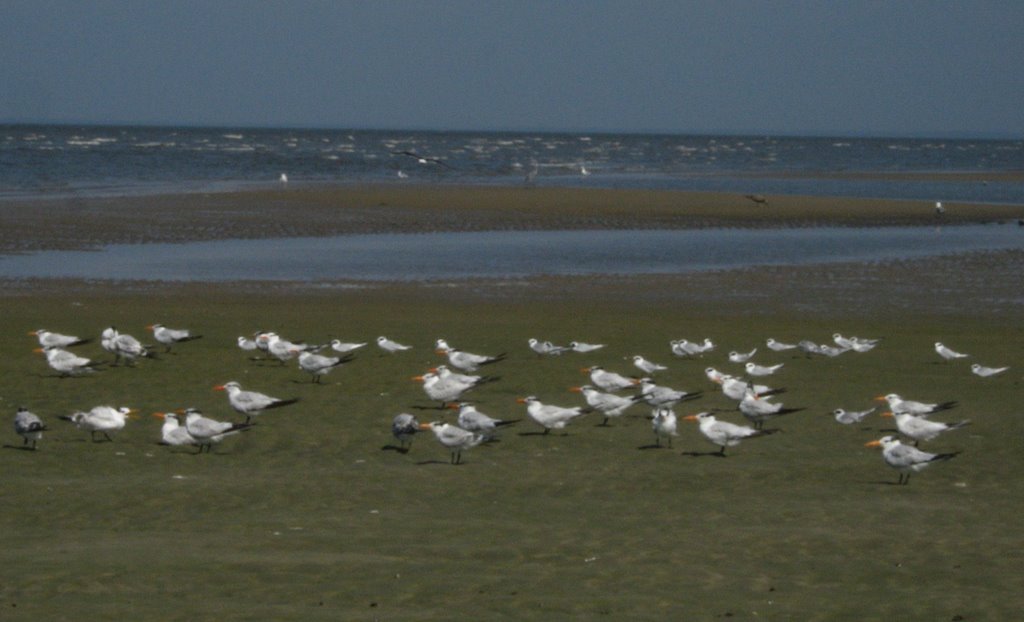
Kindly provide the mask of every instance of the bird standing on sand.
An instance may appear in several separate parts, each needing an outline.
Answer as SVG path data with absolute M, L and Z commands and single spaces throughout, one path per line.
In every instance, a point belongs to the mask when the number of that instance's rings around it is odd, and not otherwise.
M 86 412 L 79 411 L 67 416 L 62 415 L 60 418 L 74 423 L 81 430 L 89 431 L 91 440 L 96 441 L 95 434 L 101 432 L 108 442 L 112 442 L 111 434 L 124 428 L 127 419 L 133 415 L 134 410 L 127 407 L 114 408 L 109 406 L 97 406 Z
M 661 407 L 655 409 L 652 414 L 652 429 L 655 435 L 656 442 L 656 446 L 660 447 L 662 437 L 666 438 L 668 442 L 668 447 L 672 449 L 672 438 L 678 436 L 677 427 L 677 417 L 674 411 L 669 407 Z
M 421 423 L 419 427 L 422 430 L 432 430 L 438 442 L 450 450 L 450 463 L 456 465 L 461 463 L 461 451 L 469 449 L 478 445 L 484 440 L 484 435 L 476 434 L 453 425 L 441 422 Z
M 563 429 L 574 419 L 590 411 L 581 407 L 563 407 L 542 403 L 536 396 L 529 396 L 525 398 L 518 398 L 516 402 L 527 405 L 527 413 L 532 420 L 543 427 L 545 436 L 549 433 L 550 429 Z
M 719 421 L 709 412 L 702 412 L 697 414 L 684 417 L 685 420 L 697 422 L 701 433 L 710 442 L 720 447 L 719 455 L 724 456 L 726 447 L 737 446 L 743 439 L 757 437 L 772 433 L 773 431 L 757 430 L 747 426 L 742 426 L 724 421 Z

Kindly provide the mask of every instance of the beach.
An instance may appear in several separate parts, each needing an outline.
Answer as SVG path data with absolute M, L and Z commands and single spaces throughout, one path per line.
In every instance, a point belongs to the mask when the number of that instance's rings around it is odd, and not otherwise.
M 39 414 L 50 428 L 34 453 L 7 431 L 0 459 L 6 510 L 0 518 L 0 606 L 11 619 L 496 619 L 596 618 L 975 619 L 1013 617 L 1024 604 L 1019 592 L 1021 555 L 1011 528 L 1024 505 L 1018 481 L 1021 467 L 1022 305 L 1020 281 L 1024 252 L 1008 251 L 888 262 L 754 268 L 653 276 L 586 276 L 416 282 L 185 282 L 17 279 L 4 281 L 0 397 L 11 415 L 20 404 Z M 940 217 L 927 201 L 768 196 L 766 206 L 740 194 L 518 187 L 374 186 L 291 188 L 136 197 L 20 200 L 0 203 L 0 253 L 89 248 L 110 244 L 392 232 L 743 227 L 1016 225 L 1024 206 L 950 203 Z M 776 400 L 803 410 L 768 423 L 780 432 L 744 442 L 720 459 L 691 423 L 681 422 L 672 449 L 655 446 L 646 405 L 604 427 L 593 413 L 546 436 L 515 401 L 529 393 L 566 406 L 580 401 L 568 388 L 587 381 L 580 368 L 596 364 L 628 374 L 632 355 L 641 353 L 670 367 L 657 380 L 702 395 L 677 407 L 679 416 L 709 410 L 739 424 L 745 420 L 703 373 L 708 365 L 735 371 L 725 353 L 756 348 L 759 362 L 786 364 L 768 383 L 787 388 Z M 410 411 L 422 421 L 454 419 L 428 400 L 412 377 L 443 361 L 432 349 L 437 337 L 469 350 L 508 356 L 486 371 L 501 379 L 471 393 L 482 411 L 518 421 L 495 441 L 466 452 L 457 467 L 428 431 L 417 436 L 409 453 L 398 452 L 389 428 L 393 415 Z M 841 426 L 829 415 L 834 408 L 871 408 L 877 395 L 895 391 L 928 401 L 956 400 L 959 406 L 935 419 L 973 423 L 921 448 L 959 454 L 896 487 L 896 474 L 867 443 L 893 429 L 878 409 L 862 426 Z M 204 337 L 131 367 L 106 365 L 96 374 L 62 380 L 49 371 L 26 333 L 43 327 L 94 338 L 108 325 L 143 338 L 152 322 L 190 327 Z M 209 456 L 160 445 L 155 413 L 194 405 L 216 419 L 239 420 L 213 386 L 231 380 L 299 403 L 261 416 L 253 429 L 226 440 Z M 293 363 L 254 361 L 234 341 L 258 329 L 318 344 L 334 338 L 371 343 L 317 385 Z M 59 416 L 108 401 L 140 412 L 111 443 L 95 443 Z M 764 340 L 829 342 L 834 332 L 882 339 L 876 350 L 830 358 L 770 352 Z M 563 344 L 573 340 L 608 344 L 594 354 L 540 358 L 526 347 L 531 337 Z M 669 340 L 707 338 L 719 345 L 713 353 L 683 360 L 669 354 Z M 941 362 L 931 347 L 937 339 L 973 355 L 967 362 Z M 412 344 L 410 352 L 384 356 L 371 344 L 381 334 Z M 968 371 L 972 361 L 1012 366 L 1006 374 L 983 380 Z M 96 341 L 75 350 L 98 360 L 109 360 Z

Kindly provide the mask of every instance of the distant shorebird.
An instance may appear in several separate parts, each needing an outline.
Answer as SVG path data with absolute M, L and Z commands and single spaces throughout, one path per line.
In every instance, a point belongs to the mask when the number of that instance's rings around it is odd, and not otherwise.
M 945 209 L 941 201 L 936 201 L 935 203 L 934 210 L 935 214 L 940 216 L 945 213 Z
M 445 168 L 454 170 L 454 167 L 448 164 L 441 159 L 423 156 L 412 151 L 406 150 L 400 151 L 392 151 L 391 155 L 401 155 L 415 159 L 420 164 L 437 164 Z
M 768 199 L 764 195 L 758 194 L 749 194 L 744 197 L 760 205 L 768 206 Z
M 281 173 L 279 177 L 279 182 L 283 185 L 287 184 L 288 182 L 288 178 L 286 173 Z

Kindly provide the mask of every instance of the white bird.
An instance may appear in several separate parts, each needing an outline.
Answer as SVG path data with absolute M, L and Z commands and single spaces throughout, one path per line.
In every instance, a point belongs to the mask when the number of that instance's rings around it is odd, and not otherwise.
M 55 348 L 65 348 L 86 343 L 92 339 L 84 339 L 76 336 L 66 335 L 42 329 L 38 329 L 27 334 L 37 337 L 40 347 L 44 349 Z
M 813 354 L 823 354 L 819 345 L 809 340 L 802 340 L 797 344 L 797 348 L 809 356 Z
M 195 444 L 199 446 L 199 453 L 212 451 L 212 445 L 220 442 L 226 437 L 251 428 L 253 424 L 249 423 L 240 423 L 222 422 L 203 416 L 198 410 L 189 408 L 184 412 L 186 430 L 193 439 Z
M 652 375 L 656 372 L 668 369 L 666 366 L 658 364 L 646 359 L 640 355 L 634 355 L 632 358 L 633 364 L 646 375 Z
M 983 366 L 976 363 L 971 365 L 971 372 L 981 377 L 989 377 L 1007 371 L 1010 367 L 1002 367 L 996 368 Z
M 42 439 L 42 433 L 47 430 L 46 426 L 38 416 L 23 407 L 19 407 L 16 412 L 14 420 L 14 428 L 16 433 L 23 438 L 23 446 L 28 445 L 31 441 L 31 449 L 35 451 L 37 442 Z
M 529 417 L 544 428 L 544 434 L 548 434 L 550 429 L 563 429 L 574 419 L 590 411 L 581 407 L 563 407 L 554 405 L 544 404 L 535 396 L 529 396 L 525 398 L 516 399 L 518 403 L 526 404 Z
M 778 352 L 794 349 L 798 347 L 796 344 L 789 344 L 777 341 L 773 338 L 767 338 L 766 343 L 767 347 L 772 350 Z
M 288 177 L 286 173 L 281 173 L 279 177 L 279 181 L 282 185 L 286 185 L 288 182 Z
M 728 360 L 733 363 L 744 363 L 748 361 L 753 357 L 757 350 L 757 348 L 755 348 L 750 351 L 746 353 L 740 353 L 735 351 L 731 351 L 728 355 Z
M 728 375 L 721 372 L 714 368 L 709 366 L 710 367 L 705 368 L 704 372 L 707 378 L 712 382 L 717 384 L 721 384 L 724 378 L 728 376 Z
M 700 345 L 685 339 L 670 341 L 670 349 L 673 355 L 684 358 L 698 355 L 703 352 Z
M 267 352 L 279 360 L 279 362 L 283 365 L 297 356 L 300 352 L 313 350 L 313 347 L 301 342 L 292 342 L 281 337 L 277 333 L 269 332 L 262 335 L 267 346 Z
M 612 392 L 621 390 L 627 388 L 632 388 L 638 385 L 639 381 L 614 372 L 610 372 L 604 369 L 600 366 L 593 366 L 581 369 L 582 372 L 588 373 L 592 384 L 603 391 Z
M 437 339 L 435 347 L 437 353 L 445 355 L 451 365 L 464 371 L 472 372 L 477 370 L 480 366 L 496 363 L 502 361 L 507 355 L 507 353 L 502 353 L 495 356 L 482 355 L 463 351 L 452 347 L 443 339 Z
M 109 327 L 101 333 L 101 344 L 104 349 L 115 355 L 115 360 L 114 365 L 117 365 L 121 359 L 124 359 L 127 365 L 133 365 L 135 360 L 139 358 L 152 356 L 146 347 L 138 340 L 131 335 L 119 333 L 114 327 Z
M 883 458 L 886 464 L 900 472 L 898 483 L 904 485 L 908 483 L 911 473 L 921 471 L 933 462 L 948 460 L 956 456 L 960 452 L 939 454 L 925 452 L 913 447 L 903 444 L 893 436 L 886 436 L 879 439 L 866 443 L 865 446 L 874 447 L 882 447 Z
M 419 427 L 423 430 L 431 430 L 439 442 L 450 450 L 450 464 L 461 464 L 461 451 L 469 449 L 478 445 L 484 440 L 484 435 L 476 434 L 453 425 L 441 422 L 422 423 Z
M 605 344 L 594 344 L 583 342 L 571 341 L 569 345 L 569 349 L 577 353 L 588 353 L 605 347 Z
M 784 392 L 783 388 L 777 390 L 764 385 L 753 384 L 741 379 L 728 375 L 723 375 L 719 381 L 724 395 L 729 398 L 738 401 L 743 399 L 748 389 L 752 389 L 758 396 L 768 396 Z
M 665 386 L 657 385 L 647 377 L 640 379 L 640 397 L 651 406 L 657 408 L 665 407 L 669 408 L 686 399 L 693 399 L 700 394 L 690 394 L 684 391 L 673 389 Z
M 839 333 L 833 333 L 833 339 L 834 343 L 841 348 L 849 350 L 850 349 L 860 353 L 866 352 L 874 348 L 880 340 L 876 339 L 864 339 L 853 336 L 848 338 L 843 336 Z
M 95 441 L 96 432 L 101 432 L 107 441 L 112 441 L 110 434 L 123 429 L 126 423 L 126 419 L 131 418 L 135 411 L 127 407 L 114 408 L 109 406 L 97 406 L 86 412 L 78 411 L 69 416 L 63 415 L 59 418 L 73 422 L 81 430 L 90 432 L 91 439 Z
M 765 397 L 761 397 L 755 393 L 753 389 L 748 387 L 745 392 L 743 399 L 739 402 L 739 409 L 744 416 L 754 424 L 755 429 L 762 429 L 765 421 L 770 418 L 803 410 L 802 408 L 786 408 L 780 403 L 775 403 L 770 401 Z
M 383 336 L 379 336 L 376 341 L 377 344 L 380 349 L 388 353 L 394 353 L 411 349 L 412 346 L 402 344 Z
M 473 403 L 463 402 L 449 407 L 458 410 L 457 422 L 459 427 L 468 431 L 481 434 L 488 441 L 494 439 L 499 428 L 515 424 L 519 419 L 509 420 L 504 420 L 491 417 L 479 411 Z
M 837 422 L 845 425 L 849 425 L 859 423 L 868 415 L 874 412 L 875 408 L 862 411 L 848 411 L 841 408 L 837 408 L 831 413 Z
M 678 436 L 677 427 L 677 417 L 674 411 L 669 407 L 662 407 L 654 409 L 652 413 L 652 429 L 655 435 L 656 445 L 660 447 L 662 437 L 667 438 L 669 448 L 672 448 L 672 437 Z
M 415 435 L 419 430 L 419 423 L 413 415 L 406 413 L 400 413 L 393 418 L 391 426 L 392 436 L 399 441 L 399 451 L 402 453 L 408 453 Z
M 937 354 L 947 361 L 961 358 L 965 358 L 969 356 L 968 354 L 958 352 L 949 348 L 940 342 L 935 342 L 934 347 Z
M 424 391 L 430 399 L 441 402 L 441 407 L 447 407 L 448 403 L 460 401 L 463 394 L 485 383 L 496 381 L 498 377 L 482 376 L 470 376 L 453 373 L 442 365 L 418 376 L 414 376 L 412 380 L 421 382 Z
M 367 345 L 366 342 L 359 343 L 355 342 L 343 342 L 339 339 L 333 339 L 329 344 L 334 351 L 344 354 L 352 352 Z
M 757 376 L 761 377 L 771 375 L 775 373 L 785 365 L 782 363 L 770 366 L 762 366 L 748 361 L 745 365 L 745 369 L 748 374 L 752 376 Z
M 557 356 L 571 349 L 567 346 L 558 346 L 549 341 L 542 342 L 533 337 L 528 340 L 529 347 L 535 352 L 540 355 L 553 355 Z
M 46 357 L 48 365 L 63 377 L 77 375 L 86 372 L 94 371 L 94 368 L 101 364 L 90 359 L 76 355 L 69 351 L 55 347 L 50 349 L 37 348 L 34 352 L 41 353 Z
M 941 434 L 961 428 L 972 422 L 968 419 L 952 424 L 931 421 L 923 417 L 905 413 L 884 412 L 881 416 L 895 418 L 897 428 L 900 433 L 914 441 L 915 447 L 919 442 L 932 440 Z
M 352 360 L 351 356 L 341 357 L 330 357 L 321 355 L 307 351 L 295 351 L 298 355 L 298 364 L 299 368 L 312 375 L 312 383 L 320 383 L 323 376 L 330 372 L 335 368 Z
M 834 358 L 853 349 L 849 348 L 838 347 L 827 344 L 819 344 L 817 348 L 818 353 Z
M 637 403 L 641 398 L 637 396 L 626 397 L 600 391 L 591 385 L 570 388 L 571 391 L 581 393 L 590 407 L 600 412 L 605 417 L 600 426 L 607 426 L 610 418 L 621 416 L 631 406 Z
M 698 422 L 700 431 L 708 441 L 720 447 L 719 454 L 724 456 L 726 447 L 737 446 L 743 439 L 757 437 L 772 433 L 774 430 L 764 431 L 723 421 L 718 421 L 710 412 L 702 412 L 697 414 L 684 417 L 685 420 Z
M 249 339 L 243 336 L 239 336 L 237 339 L 237 343 L 239 348 L 245 351 L 256 351 L 258 348 L 257 341 L 254 339 Z
M 157 341 L 165 346 L 165 352 L 170 352 L 173 345 L 202 338 L 202 335 L 193 335 L 188 329 L 174 329 L 168 328 L 160 324 L 152 324 L 146 328 L 153 331 L 154 337 Z
M 934 210 L 935 214 L 940 216 L 945 213 L 945 209 L 941 201 L 936 201 L 934 205 Z
M 299 398 L 282 399 L 273 397 L 254 391 L 243 390 L 238 382 L 231 381 L 221 385 L 215 386 L 214 390 L 223 391 L 227 393 L 230 405 L 237 412 L 246 416 L 246 423 L 250 422 L 253 417 L 262 414 L 265 410 L 277 408 L 293 404 L 299 401 Z
M 180 421 L 175 413 L 168 413 L 156 412 L 151 416 L 164 420 L 161 430 L 161 444 L 173 446 L 180 446 L 195 445 L 196 443 L 185 427 L 181 425 Z
M 957 405 L 957 401 L 949 401 L 941 403 L 925 403 L 913 400 L 904 400 L 899 394 L 891 393 L 886 395 L 875 397 L 876 401 L 886 401 L 891 412 L 896 413 L 904 412 L 914 415 L 923 416 L 944 410 L 950 409 Z

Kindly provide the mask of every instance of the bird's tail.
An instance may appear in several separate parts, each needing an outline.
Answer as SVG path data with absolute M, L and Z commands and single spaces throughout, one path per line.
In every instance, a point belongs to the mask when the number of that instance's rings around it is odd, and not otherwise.
M 298 402 L 301 398 L 292 398 L 288 399 L 285 399 L 274 402 L 265 408 L 269 409 L 281 407 L 293 404 Z
M 954 400 L 955 401 L 948 401 L 938 404 L 934 410 L 935 412 L 952 409 L 958 405 L 958 402 Z
M 949 424 L 948 429 L 952 430 L 961 428 L 971 424 L 971 419 L 966 419 L 959 422 L 953 424 Z
M 942 461 L 949 460 L 955 457 L 962 452 L 957 451 L 957 452 L 937 454 L 929 460 L 929 462 Z
M 511 420 L 501 420 L 495 421 L 495 427 L 501 427 L 511 425 L 517 423 L 522 419 L 513 419 Z

